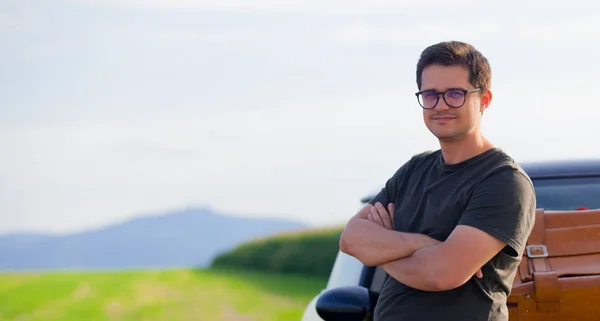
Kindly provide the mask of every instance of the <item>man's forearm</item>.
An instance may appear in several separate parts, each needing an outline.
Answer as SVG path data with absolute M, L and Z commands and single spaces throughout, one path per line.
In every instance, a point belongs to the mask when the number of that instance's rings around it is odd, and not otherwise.
M 432 247 L 418 250 L 410 256 L 382 264 L 381 268 L 385 270 L 390 276 L 402 283 L 410 287 L 425 291 L 439 291 L 446 290 L 446 286 L 442 284 L 442 271 L 440 271 L 438 262 L 432 259 L 431 253 Z
M 365 265 L 374 266 L 406 257 L 411 255 L 417 250 L 421 248 L 439 243 L 439 242 L 425 235 L 419 234 L 398 232 L 393 230 L 388 229 L 366 219 L 358 218 L 350 220 L 342 235 L 340 241 L 340 247 L 341 251 L 355 257 Z
M 429 246 L 417 250 L 411 256 L 385 263 L 380 266 L 391 276 L 402 283 L 410 287 L 425 291 L 446 291 L 457 287 L 465 283 L 468 279 L 462 278 L 452 266 L 452 261 L 459 258 L 452 258 L 442 254 L 442 246 Z M 481 278 L 481 269 L 477 273 Z

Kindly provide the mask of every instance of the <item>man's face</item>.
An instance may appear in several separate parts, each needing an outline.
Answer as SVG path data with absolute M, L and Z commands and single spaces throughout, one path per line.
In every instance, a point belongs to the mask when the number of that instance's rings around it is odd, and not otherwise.
M 429 130 L 441 141 L 456 141 L 473 132 L 479 128 L 481 114 L 491 100 L 491 93 L 488 91 L 483 93 L 477 92 L 473 92 L 464 94 L 464 104 L 459 108 L 450 108 L 440 93 L 439 100 L 435 108 L 429 109 L 423 109 L 423 113 L 424 121 Z M 467 69 L 461 66 L 452 66 L 430 65 L 423 70 L 422 77 L 421 91 L 432 90 L 439 92 L 443 92 L 449 89 L 462 89 L 467 90 L 476 88 L 469 81 L 469 73 Z M 462 102 L 462 97 L 458 95 L 447 94 L 447 99 L 450 104 L 456 104 L 457 101 Z M 429 94 L 429 98 L 436 96 Z

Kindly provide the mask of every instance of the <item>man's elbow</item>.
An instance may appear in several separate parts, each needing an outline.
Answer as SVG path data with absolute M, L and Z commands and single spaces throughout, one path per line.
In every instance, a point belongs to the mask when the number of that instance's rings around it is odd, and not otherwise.
M 373 261 L 372 255 L 370 255 L 363 250 L 361 250 L 360 245 L 353 241 L 352 237 L 344 232 L 340 238 L 339 243 L 339 247 L 340 251 L 353 257 L 357 259 L 365 265 L 369 266 L 373 266 L 377 265 L 377 262 Z
M 339 247 L 340 251 L 346 254 L 350 254 L 349 251 L 348 243 L 343 234 L 341 235 L 339 242 Z
M 466 282 L 460 277 L 459 273 L 448 264 L 444 263 L 440 260 L 432 262 L 421 262 L 421 268 L 418 273 L 418 277 L 421 278 L 424 285 L 427 289 L 422 289 L 428 291 L 448 291 L 459 287 Z
M 459 287 L 466 283 L 469 280 L 460 277 L 448 270 L 442 271 L 433 276 L 432 284 L 436 291 L 448 291 Z
M 346 254 L 352 255 L 351 251 L 352 245 L 351 235 L 349 235 L 348 226 L 347 226 L 341 234 L 339 241 L 339 245 L 340 251 Z
M 352 255 L 354 254 L 353 248 L 355 244 L 353 241 L 354 236 L 351 234 L 356 234 L 352 231 L 354 231 L 353 226 L 353 220 L 351 219 L 347 224 L 346 226 L 342 232 L 340 237 L 339 244 L 340 251 L 347 254 Z

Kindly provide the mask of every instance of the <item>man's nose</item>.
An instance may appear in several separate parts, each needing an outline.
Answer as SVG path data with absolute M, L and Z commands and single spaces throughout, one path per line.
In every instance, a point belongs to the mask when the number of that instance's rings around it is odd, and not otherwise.
M 440 98 L 437 105 L 436 104 L 435 110 L 440 110 L 445 111 L 450 109 L 450 108 L 447 104 L 445 100 L 444 100 L 442 96 L 440 96 Z

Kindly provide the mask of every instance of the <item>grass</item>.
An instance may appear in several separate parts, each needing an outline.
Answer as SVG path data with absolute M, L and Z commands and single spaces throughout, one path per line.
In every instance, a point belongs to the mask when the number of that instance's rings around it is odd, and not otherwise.
M 98 321 L 102 320 L 129 321 L 185 320 L 222 321 L 299 321 L 308 302 L 326 285 L 326 280 L 322 278 L 224 270 L 178 270 L 156 271 L 36 273 L 22 274 L 0 274 L 0 321 Z

